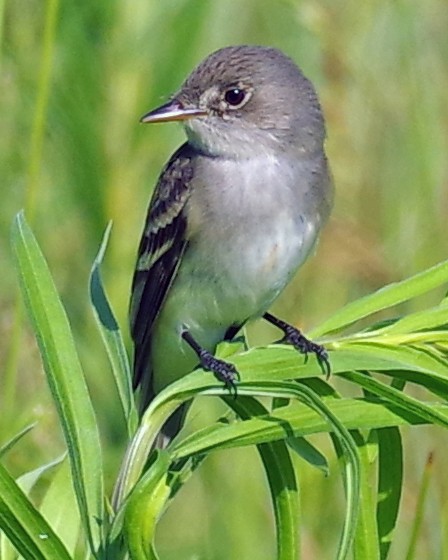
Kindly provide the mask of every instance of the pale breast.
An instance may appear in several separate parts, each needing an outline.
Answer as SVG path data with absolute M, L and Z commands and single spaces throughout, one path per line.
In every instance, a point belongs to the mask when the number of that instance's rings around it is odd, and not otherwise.
M 185 270 L 195 278 L 201 294 L 213 295 L 216 302 L 216 317 L 221 321 L 229 319 L 236 314 L 235 320 L 243 320 L 261 313 L 268 307 L 289 281 L 294 273 L 309 253 L 316 239 L 320 225 L 320 216 L 309 197 L 311 174 L 306 167 L 302 168 L 297 163 L 276 158 L 265 157 L 241 161 L 217 161 L 214 166 L 207 160 L 199 170 L 202 182 L 195 189 L 191 202 L 193 229 Z
M 152 356 L 154 371 L 163 371 L 163 380 L 174 378 L 190 370 L 197 360 L 193 352 L 180 338 L 181 331 L 186 327 L 202 346 L 212 351 L 231 325 L 239 325 L 267 310 L 311 251 L 324 219 L 318 202 L 326 197 L 318 190 L 327 188 L 315 174 L 313 168 L 276 159 L 260 158 L 244 162 L 215 161 L 205 158 L 195 171 L 196 181 L 187 209 L 189 243 L 176 277 L 156 324 L 153 337 Z

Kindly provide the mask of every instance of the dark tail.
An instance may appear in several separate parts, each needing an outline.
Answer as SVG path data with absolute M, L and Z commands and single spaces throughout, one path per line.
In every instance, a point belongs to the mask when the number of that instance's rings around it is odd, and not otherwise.
M 172 440 L 180 431 L 185 421 L 185 418 L 191 403 L 185 403 L 174 412 L 163 426 L 154 443 L 152 448 L 165 449 Z

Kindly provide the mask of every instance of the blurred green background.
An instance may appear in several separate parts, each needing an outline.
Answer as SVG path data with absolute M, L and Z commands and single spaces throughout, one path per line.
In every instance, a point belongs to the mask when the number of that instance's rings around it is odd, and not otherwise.
M 1 18 L 0 174 L 1 178 L 0 253 L 2 276 L 0 287 L 1 443 L 31 421 L 39 421 L 32 433 L 8 457 L 8 465 L 16 475 L 58 455 L 63 447 L 31 330 L 21 319 L 16 277 L 9 248 L 9 227 L 16 212 L 24 206 L 53 273 L 71 321 L 102 429 L 108 482 L 111 487 L 124 447 L 124 430 L 117 411 L 117 396 L 87 298 L 88 273 L 106 224 L 112 218 L 114 226 L 104 268 L 104 280 L 121 325 L 126 329 L 128 298 L 135 256 L 150 194 L 164 162 L 185 137 L 177 125 L 139 126 L 139 117 L 174 92 L 195 64 L 210 52 L 228 44 L 251 43 L 277 46 L 292 57 L 317 86 L 327 121 L 327 146 L 336 186 L 336 207 L 316 253 L 276 305 L 277 314 L 305 328 L 316 324 L 344 304 L 389 282 L 404 278 L 447 257 L 448 161 L 448 10 L 446 1 L 264 0 L 139 0 L 55 1 L 23 0 L 0 2 Z M 159 542 L 163 558 L 265 560 L 274 558 L 273 522 L 261 467 L 255 450 L 238 450 L 213 456 L 184 489 L 160 527 Z M 448 492 L 443 457 L 447 435 L 419 428 L 406 435 L 406 486 L 392 558 L 401 559 L 409 541 L 408 529 L 427 453 L 434 450 L 433 474 L 424 526 L 419 541 L 419 557 L 448 558 L 448 538 L 439 526 L 448 523 Z M 328 478 L 297 461 L 302 484 L 303 554 L 304 559 L 333 558 L 345 503 L 335 463 Z M 220 406 L 204 399 L 192 408 L 191 421 L 196 424 L 213 421 Z M 279 335 L 264 324 L 249 329 L 251 344 L 265 343 Z

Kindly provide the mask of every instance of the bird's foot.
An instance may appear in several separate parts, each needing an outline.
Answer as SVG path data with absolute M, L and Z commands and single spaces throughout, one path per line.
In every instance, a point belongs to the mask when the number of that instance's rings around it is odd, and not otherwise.
M 187 330 L 182 331 L 182 337 L 196 353 L 200 361 L 201 366 L 205 369 L 214 373 L 215 377 L 225 385 L 231 395 L 237 396 L 237 391 L 236 382 L 240 380 L 240 375 L 234 365 L 217 358 L 209 351 L 201 347 Z
M 305 337 L 301 331 L 295 327 L 275 317 L 268 313 L 264 314 L 265 319 L 273 324 L 283 331 L 284 337 L 279 341 L 282 343 L 290 344 L 301 353 L 305 355 L 305 361 L 307 360 L 309 354 L 314 354 L 323 372 L 327 378 L 330 376 L 331 371 L 331 367 L 328 353 L 324 346 L 314 342 Z
M 236 398 L 237 392 L 236 382 L 240 380 L 240 375 L 234 365 L 217 358 L 212 354 L 206 350 L 203 349 L 199 354 L 200 361 L 203 368 L 212 372 L 218 380 L 224 383 L 230 394 Z
M 331 370 L 328 353 L 324 346 L 316 343 L 306 338 L 300 330 L 292 326 L 288 325 L 288 327 L 284 332 L 285 334 L 281 342 L 290 344 L 301 353 L 305 355 L 305 360 L 307 360 L 310 353 L 315 354 L 319 364 L 327 378 L 330 376 Z

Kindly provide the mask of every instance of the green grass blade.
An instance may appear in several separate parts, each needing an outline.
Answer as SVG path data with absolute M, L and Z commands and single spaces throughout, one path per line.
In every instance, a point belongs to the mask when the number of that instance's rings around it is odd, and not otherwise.
M 378 534 L 375 515 L 376 493 L 372 485 L 374 461 L 372 459 L 372 453 L 371 448 L 376 444 L 362 436 L 360 432 L 356 430 L 352 434 L 357 444 L 360 461 L 360 500 L 358 521 L 356 531 L 353 548 L 353 556 L 354 560 L 379 560 L 380 556 L 378 538 Z
M 312 410 L 297 406 L 291 406 L 284 409 L 275 410 L 275 415 L 251 419 L 243 422 L 228 424 L 215 424 L 186 437 L 175 445 L 172 451 L 174 458 L 179 459 L 201 452 L 209 452 L 216 449 L 224 449 L 260 443 L 295 436 L 307 436 L 319 433 L 328 433 L 328 423 L 318 414 Z M 345 399 L 326 401 L 326 406 L 349 430 L 358 429 L 371 429 L 395 426 L 420 425 L 425 423 L 420 416 L 416 416 L 387 402 L 372 402 L 361 399 Z M 448 405 L 434 405 L 434 410 L 448 412 Z
M 0 463 L 0 527 L 5 533 L 25 560 L 71 560 L 67 550 L 49 525 L 31 503 L 2 465 Z
M 16 482 L 22 491 L 28 496 L 32 490 L 42 476 L 52 469 L 59 466 L 64 459 L 65 458 L 65 454 L 58 458 L 53 461 L 35 469 L 31 471 L 25 473 L 16 479 Z
M 100 439 L 93 409 L 66 314 L 56 290 L 47 265 L 38 245 L 21 212 L 15 219 L 12 230 L 12 243 L 26 306 L 36 334 L 49 386 L 51 390 L 66 441 L 72 470 L 73 480 L 81 515 L 92 549 L 98 549 L 101 542 L 101 530 L 98 521 L 103 519 L 103 488 Z
M 323 421 L 325 426 L 322 431 L 332 430 L 338 440 L 343 451 L 344 466 L 343 473 L 347 500 L 346 515 L 337 554 L 338 560 L 346 559 L 355 535 L 357 517 L 359 506 L 359 488 L 360 484 L 359 463 L 356 445 L 348 431 L 344 425 L 319 396 L 306 386 L 300 383 L 263 381 L 249 386 L 239 386 L 239 395 L 267 396 L 277 398 L 296 398 L 302 402 L 319 416 Z M 254 444 L 266 443 L 272 440 L 304 434 L 294 434 L 292 427 L 289 423 L 282 422 L 279 416 L 288 412 L 291 407 L 281 407 L 275 410 L 275 415 L 264 418 L 264 423 L 271 424 L 270 437 L 261 440 L 257 431 L 249 431 L 248 439 L 244 444 Z M 172 457 L 180 457 L 185 456 L 185 441 L 173 446 Z M 196 452 L 201 453 L 210 450 L 210 441 L 208 432 L 203 441 L 204 448 L 197 448 Z M 245 424 L 261 420 L 257 418 L 240 423 Z M 272 437 L 276 432 L 280 437 Z M 225 448 L 219 445 L 214 448 Z M 241 439 L 237 445 L 242 445 Z
M 137 425 L 137 414 L 134 401 L 132 387 L 130 367 L 128 358 L 120 329 L 106 295 L 101 278 L 100 269 L 107 246 L 112 224 L 110 222 L 104 234 L 100 248 L 92 266 L 89 283 L 90 299 L 95 312 L 95 316 L 111 365 L 126 423 L 129 437 L 134 433 Z
M 20 490 L 28 497 L 42 476 L 46 474 L 50 470 L 58 466 L 64 458 L 63 456 L 54 461 L 28 472 L 24 473 L 16 479 L 16 483 Z M 0 532 L 0 558 L 3 560 L 10 560 L 16 558 L 17 554 L 11 542 L 6 537 L 5 533 Z M 53 530 L 55 528 L 50 524 Z
M 347 372 L 340 375 L 345 379 L 348 379 L 354 382 L 366 390 L 376 395 L 387 399 L 393 404 L 404 409 L 405 412 L 420 416 L 426 422 L 440 425 L 446 428 L 448 427 L 448 411 L 442 411 L 435 409 L 432 404 L 427 404 L 388 385 L 379 381 L 368 375 L 357 372 Z
M 24 428 L 18 433 L 14 436 L 8 441 L 0 447 L 0 458 L 16 445 L 17 442 L 19 441 L 29 432 L 35 427 L 37 423 L 35 422 Z
M 386 560 L 391 546 L 398 515 L 403 483 L 403 453 L 401 435 L 398 428 L 391 427 L 377 430 L 379 450 L 377 522 L 380 546 L 381 560 Z
M 322 336 L 331 332 L 340 330 L 350 325 L 359 320 L 377 312 L 394 306 L 414 298 L 427 292 L 445 283 L 448 283 L 448 261 L 444 261 L 428 269 L 401 282 L 393 283 L 382 288 L 375 293 L 359 299 L 347 305 L 308 334 L 313 338 Z
M 309 464 L 318 469 L 327 477 L 329 473 L 329 469 L 328 462 L 325 456 L 314 446 L 304 438 L 298 437 L 291 437 L 286 440 L 289 447 L 300 457 Z
M 81 522 L 72 483 L 69 462 L 65 459 L 53 477 L 41 503 L 39 510 L 43 516 L 57 534 L 70 554 L 73 556 L 80 533 L 81 526 Z
M 289 560 L 293 558 L 299 558 L 300 546 L 299 539 L 300 535 L 299 518 L 300 507 L 296 477 L 294 469 L 288 449 L 283 441 L 259 444 L 257 447 L 264 466 L 270 489 L 276 523 L 277 545 L 277 560 Z M 255 399 L 246 397 L 242 399 L 225 398 L 227 404 L 243 419 L 267 413 L 266 408 Z
M 359 363 L 358 368 L 354 362 L 351 368 L 347 367 L 345 371 L 358 370 L 379 372 L 392 376 L 396 375 L 421 386 L 446 400 L 448 396 L 448 365 L 445 359 L 426 348 L 399 346 L 371 343 L 373 344 L 357 343 L 351 346 L 352 357 L 359 356 Z M 372 360 L 371 367 L 364 368 L 362 364 L 368 362 L 368 355 L 376 360 L 376 366 Z
M 168 452 L 159 452 L 155 461 L 132 491 L 125 506 L 123 529 L 126 542 L 133 560 L 159 560 L 153 544 L 156 524 L 170 495 L 170 487 L 167 481 L 168 469 L 170 464 Z
M 421 331 L 439 327 L 448 323 L 448 305 L 444 304 L 439 306 L 409 314 L 402 318 L 394 322 L 379 329 L 372 331 L 360 333 L 357 338 L 371 335 L 374 339 L 378 339 L 384 336 L 386 340 L 392 335 L 402 336 L 408 333 L 415 333 Z M 439 335 L 446 336 L 446 332 L 438 332 Z

